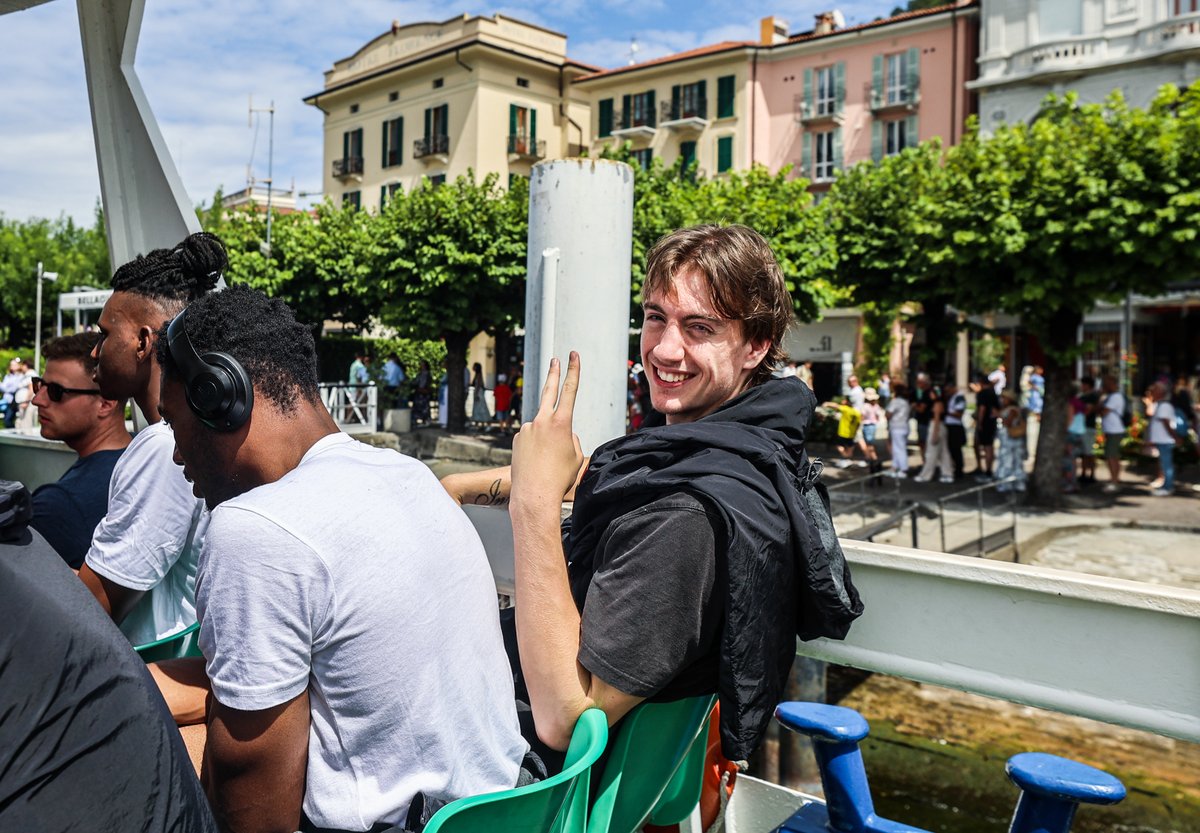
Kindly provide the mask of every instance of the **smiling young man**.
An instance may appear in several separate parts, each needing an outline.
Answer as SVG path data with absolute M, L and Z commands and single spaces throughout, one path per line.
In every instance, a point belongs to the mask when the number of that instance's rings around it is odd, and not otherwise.
M 520 735 L 500 632 L 494 584 L 478 535 L 425 465 L 405 455 L 360 443 L 339 430 L 319 397 L 314 338 L 285 305 L 249 288 L 235 286 L 194 302 L 158 336 L 158 358 L 163 370 L 159 408 L 174 430 L 178 461 L 212 512 L 196 581 L 201 646 L 211 691 L 204 771 L 205 785 L 222 828 L 246 833 L 416 830 L 438 806 L 464 796 L 514 788 L 528 776 L 521 769 L 528 746 Z
M 552 363 L 538 416 L 516 436 L 512 469 L 448 477 L 442 483 L 462 503 L 509 496 L 516 556 L 516 642 L 537 736 L 551 748 L 564 749 L 577 716 L 590 706 L 603 708 L 613 723 L 644 699 L 669 700 L 717 692 L 722 699 L 721 728 L 725 756 L 742 761 L 757 747 L 795 658 L 795 637 L 843 636 L 861 610 L 817 484 L 819 467 L 809 464 L 803 440 L 816 403 L 812 392 L 796 377 L 773 379 L 771 372 L 782 357 L 781 339 L 793 316 L 790 296 L 769 246 L 757 232 L 742 226 L 702 226 L 680 230 L 660 240 L 647 257 L 641 351 L 655 411 L 649 428 L 599 447 L 576 485 L 583 459 L 570 427 L 580 371 L 579 356 L 572 354 L 560 396 L 558 361 Z M 560 531 L 561 502 L 574 493 L 571 521 Z
M 32 405 L 37 407 L 42 437 L 62 441 L 80 457 L 57 482 L 46 484 L 36 490 L 32 500 L 34 514 L 30 525 L 39 531 L 72 568 L 79 569 L 90 545 L 95 528 L 107 512 L 109 487 L 114 466 L 131 439 L 125 426 L 123 401 L 104 399 L 94 381 L 95 361 L 90 355 L 100 337 L 95 333 L 81 333 L 56 339 L 48 343 L 44 351 L 46 362 L 43 376 L 34 379 Z
M 133 644 L 143 644 L 175 633 L 195 623 L 195 566 L 208 517 L 172 459 L 174 443 L 169 427 L 158 416 L 158 365 L 155 350 L 158 329 L 192 301 L 213 289 L 228 263 L 223 244 L 211 234 L 197 232 L 173 249 L 157 249 L 118 268 L 112 279 L 113 293 L 106 302 L 99 320 L 101 338 L 94 349 L 96 385 L 107 399 L 133 399 L 150 424 L 138 432 L 113 470 L 107 514 L 97 527 L 79 576 Z

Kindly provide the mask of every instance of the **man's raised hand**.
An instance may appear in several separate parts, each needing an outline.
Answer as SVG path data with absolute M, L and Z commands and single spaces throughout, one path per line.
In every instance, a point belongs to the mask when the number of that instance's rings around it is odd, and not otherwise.
M 578 353 L 572 351 L 560 394 L 559 389 L 561 366 L 558 359 L 552 360 L 542 392 L 539 409 L 533 421 L 524 424 L 514 438 L 512 465 L 512 512 L 529 504 L 553 501 L 557 506 L 574 485 L 584 460 L 579 440 L 572 430 L 573 412 L 579 384 L 580 362 Z

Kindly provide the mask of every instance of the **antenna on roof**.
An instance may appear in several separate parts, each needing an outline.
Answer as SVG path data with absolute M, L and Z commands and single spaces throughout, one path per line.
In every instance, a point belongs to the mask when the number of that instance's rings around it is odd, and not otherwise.
M 628 64 L 633 66 L 636 62 L 636 56 L 640 48 L 636 36 L 632 36 L 629 51 L 629 57 Z

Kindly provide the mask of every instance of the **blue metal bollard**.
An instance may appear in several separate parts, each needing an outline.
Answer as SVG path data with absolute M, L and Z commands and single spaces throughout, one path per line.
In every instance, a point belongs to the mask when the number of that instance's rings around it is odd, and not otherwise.
M 780 830 L 794 833 L 928 833 L 928 831 L 876 816 L 866 773 L 858 743 L 870 733 L 867 721 L 854 709 L 817 703 L 787 702 L 776 708 L 775 716 L 785 728 L 811 738 L 820 771 L 826 805 L 812 804 L 801 809 L 781 825 Z
M 1022 790 L 1008 833 L 1068 833 L 1079 803 L 1108 805 L 1120 802 L 1126 795 L 1125 786 L 1116 777 L 1088 765 L 1046 753 L 1021 753 L 1010 758 L 1006 765 L 1007 776 Z

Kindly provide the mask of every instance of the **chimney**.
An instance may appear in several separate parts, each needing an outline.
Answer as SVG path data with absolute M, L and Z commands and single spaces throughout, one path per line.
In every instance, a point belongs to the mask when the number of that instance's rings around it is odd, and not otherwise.
M 838 24 L 838 20 L 840 16 L 836 11 L 828 11 L 817 14 L 815 17 L 816 22 L 813 33 L 816 35 L 824 35 L 832 32 L 839 28 Z
M 786 42 L 788 38 L 788 25 L 786 21 L 775 16 L 769 16 L 761 19 L 760 24 L 760 45 L 767 46 Z

